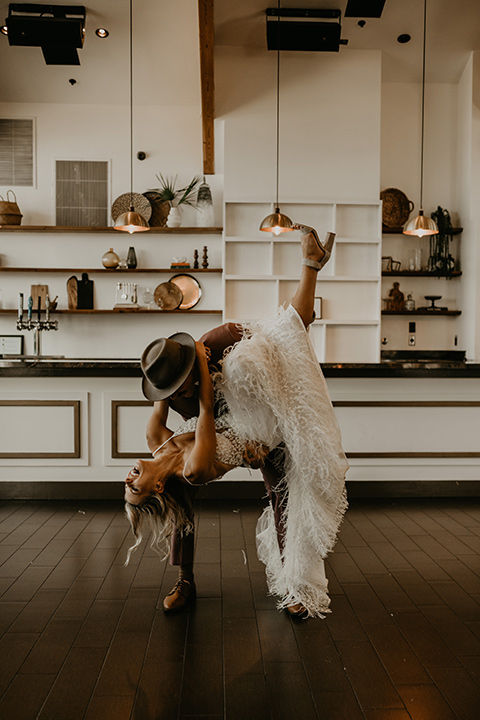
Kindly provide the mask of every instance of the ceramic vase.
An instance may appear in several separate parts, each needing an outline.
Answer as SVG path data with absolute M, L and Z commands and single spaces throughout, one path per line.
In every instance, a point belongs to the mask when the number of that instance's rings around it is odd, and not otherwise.
M 181 209 L 177 206 L 172 206 L 169 213 L 167 220 L 167 227 L 180 227 L 182 220 L 182 213 Z
M 113 269 L 118 267 L 120 261 L 118 256 L 111 247 L 102 257 L 102 263 L 105 268 L 109 269 Z
M 126 265 L 128 269 L 135 269 L 137 266 L 137 260 L 135 250 L 133 246 L 129 247 L 129 248 L 126 260 Z

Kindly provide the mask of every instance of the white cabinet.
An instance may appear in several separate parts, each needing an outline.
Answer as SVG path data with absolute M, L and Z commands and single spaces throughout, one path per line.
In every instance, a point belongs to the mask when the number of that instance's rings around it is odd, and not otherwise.
M 281 203 L 281 210 L 295 222 L 316 227 L 321 240 L 327 231 L 336 232 L 336 241 L 332 258 L 318 276 L 317 295 L 322 298 L 322 316 L 311 325 L 310 334 L 320 362 L 378 362 L 380 357 L 381 217 L 381 203 L 287 203 Z M 298 232 L 276 236 L 259 231 L 261 220 L 273 210 L 270 202 L 235 202 L 226 202 L 224 222 L 225 319 L 235 321 L 253 320 L 274 312 L 279 305 L 288 302 L 292 296 L 299 278 L 301 265 L 300 236 Z

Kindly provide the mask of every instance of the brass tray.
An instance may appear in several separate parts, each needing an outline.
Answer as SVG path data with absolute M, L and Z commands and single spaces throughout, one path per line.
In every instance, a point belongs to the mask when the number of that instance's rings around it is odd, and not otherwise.
M 170 282 L 174 283 L 181 289 L 183 296 L 183 300 L 179 307 L 181 309 L 189 309 L 195 306 L 199 301 L 202 294 L 202 290 L 200 284 L 193 276 L 186 274 L 178 274 L 170 278 Z

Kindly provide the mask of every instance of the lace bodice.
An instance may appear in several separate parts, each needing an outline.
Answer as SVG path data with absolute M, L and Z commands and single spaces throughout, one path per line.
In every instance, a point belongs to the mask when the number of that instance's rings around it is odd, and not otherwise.
M 228 464 L 237 467 L 246 465 L 244 458 L 245 447 L 243 443 L 229 425 L 228 414 L 215 419 L 216 435 L 216 450 L 215 459 L 220 462 Z M 181 424 L 175 431 L 172 437 L 196 431 L 197 417 L 192 417 Z

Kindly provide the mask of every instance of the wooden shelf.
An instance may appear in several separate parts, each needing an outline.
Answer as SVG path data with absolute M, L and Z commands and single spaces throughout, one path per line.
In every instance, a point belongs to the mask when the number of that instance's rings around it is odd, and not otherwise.
M 117 269 L 95 268 L 91 269 L 83 268 L 46 268 L 18 267 L 0 266 L 0 272 L 29 273 L 98 273 L 112 276 L 116 274 L 123 273 L 133 274 L 136 273 L 150 273 L 154 274 L 161 273 L 175 274 L 184 273 L 221 273 L 224 271 L 220 268 L 200 268 L 196 269 L 192 268 L 146 268 L 124 269 Z
M 403 234 L 403 228 L 392 228 L 382 227 L 382 234 Z M 456 228 L 452 228 L 452 230 L 451 234 L 453 235 L 457 235 L 462 233 L 463 232 L 463 228 L 459 227 L 454 227 Z M 405 237 L 416 237 L 414 236 L 408 236 L 408 235 Z
M 55 226 L 43 226 L 0 225 L 0 232 L 33 233 L 112 233 L 122 234 L 122 231 L 118 231 L 114 228 L 110 226 L 94 227 L 77 227 Z M 148 233 L 151 234 L 219 234 L 223 232 L 223 227 L 177 227 L 173 228 L 165 227 L 151 227 Z M 141 232 L 142 237 L 145 236 L 145 232 Z M 128 236 L 128 232 L 123 234 Z
M 441 278 L 458 277 L 462 275 L 462 271 L 453 271 L 447 276 L 441 275 L 428 271 L 420 271 L 402 270 L 397 271 L 382 271 L 382 276 L 389 277 L 396 277 L 394 276 L 403 277 L 422 277 Z
M 411 316 L 420 315 L 433 317 L 442 316 L 457 316 L 461 314 L 461 311 L 457 310 L 416 310 L 412 311 L 406 310 L 397 311 L 393 310 L 382 310 L 381 313 L 383 315 L 406 315 Z
M 151 315 L 170 314 L 222 314 L 222 310 L 199 310 L 191 309 L 181 310 L 179 309 L 167 311 L 151 309 L 142 307 L 138 308 L 97 309 L 81 309 L 77 310 L 59 309 L 50 312 L 51 319 L 55 319 L 57 315 L 104 314 L 147 314 Z M 0 309 L 0 315 L 5 314 L 18 314 L 18 309 Z M 31 318 L 36 320 L 36 311 Z M 24 320 L 26 317 L 26 312 L 24 312 Z M 43 316 L 46 311 L 42 311 Z

